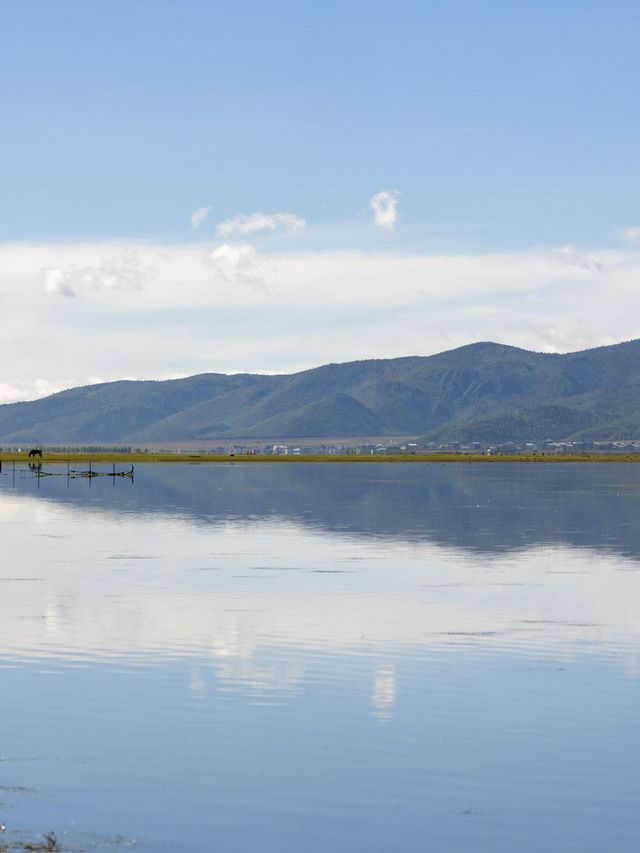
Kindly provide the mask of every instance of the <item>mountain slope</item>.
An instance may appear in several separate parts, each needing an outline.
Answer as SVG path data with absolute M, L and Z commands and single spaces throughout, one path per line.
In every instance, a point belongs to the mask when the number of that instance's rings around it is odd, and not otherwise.
M 0 406 L 0 441 L 30 443 L 124 443 L 199 440 L 222 438 L 280 438 L 351 437 L 367 435 L 424 435 L 435 441 L 466 440 L 493 441 L 575 437 L 606 438 L 638 437 L 640 421 L 640 340 L 565 355 L 536 353 L 494 343 L 479 343 L 431 356 L 331 364 L 287 376 L 205 374 L 170 381 L 122 381 L 72 389 L 39 400 Z

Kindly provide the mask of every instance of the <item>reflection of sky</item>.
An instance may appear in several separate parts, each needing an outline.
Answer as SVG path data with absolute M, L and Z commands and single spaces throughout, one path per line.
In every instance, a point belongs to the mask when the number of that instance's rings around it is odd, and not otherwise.
M 174 516 L 103 515 L 7 492 L 2 497 L 4 556 L 1 570 L 3 617 L 0 630 L 4 657 L 52 656 L 83 659 L 121 657 L 148 659 L 195 655 L 209 658 L 223 680 L 236 680 L 265 688 L 290 688 L 303 677 L 298 662 L 292 671 L 257 663 L 261 650 L 279 648 L 350 652 L 384 657 L 388 649 L 416 648 L 438 652 L 472 648 L 551 655 L 616 654 L 635 670 L 640 627 L 636 606 L 640 578 L 636 563 L 621 557 L 561 546 L 536 547 L 518 554 L 475 555 L 429 543 L 328 534 L 285 520 L 233 521 L 207 528 Z M 375 702 L 391 687 L 373 687 Z
M 431 513 L 418 487 L 392 489 L 393 519 L 381 519 L 383 492 L 358 491 L 356 476 L 336 497 L 341 510 L 329 518 L 321 507 L 332 490 L 298 492 L 299 511 L 206 512 L 206 496 L 190 505 L 178 467 L 172 500 L 149 499 L 149 473 L 123 489 L 74 483 L 56 495 L 26 487 L 0 491 L 2 537 L 0 651 L 3 697 L 0 771 L 9 784 L 37 792 L 2 791 L 0 806 L 13 841 L 55 826 L 68 848 L 117 850 L 137 838 L 150 850 L 336 853 L 415 853 L 419 850 L 513 853 L 603 852 L 636 853 L 638 844 L 636 744 L 640 625 L 637 614 L 640 561 L 620 548 L 620 517 L 600 518 L 600 528 L 586 532 L 574 491 L 557 498 L 560 514 L 573 512 L 572 538 L 548 534 L 549 511 L 528 517 L 530 543 L 505 549 L 497 518 L 459 508 L 461 490 L 442 490 Z M 524 506 L 528 488 L 515 468 L 501 481 L 510 500 L 518 488 Z M 103 837 L 115 833 L 124 839 L 109 845 Z M 79 830 L 98 833 L 85 844 Z M 377 477 L 386 486 L 387 466 Z M 244 484 L 260 485 L 253 474 Z

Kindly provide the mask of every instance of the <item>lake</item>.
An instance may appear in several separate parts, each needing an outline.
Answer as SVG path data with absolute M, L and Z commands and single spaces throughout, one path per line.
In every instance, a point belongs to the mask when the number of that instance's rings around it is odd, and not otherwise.
M 0 514 L 2 535 L 0 649 L 2 696 L 0 755 L 0 811 L 6 850 L 54 831 L 65 849 L 269 853 L 636 853 L 640 848 L 640 466 L 621 464 L 231 464 L 137 465 L 134 479 L 67 479 L 66 470 L 44 466 L 57 476 L 36 479 L 30 471 L 5 465 L 0 476 Z

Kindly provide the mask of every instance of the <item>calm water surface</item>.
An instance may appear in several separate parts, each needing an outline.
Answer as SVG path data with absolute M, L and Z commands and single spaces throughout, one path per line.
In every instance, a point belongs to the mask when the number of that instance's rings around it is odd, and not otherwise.
M 54 830 L 67 849 L 274 853 L 414 853 L 636 853 L 640 848 L 640 609 L 640 467 L 628 465 L 493 465 L 146 465 L 137 467 L 135 481 L 40 479 L 5 465 L 0 478 L 0 517 L 2 534 L 0 648 L 0 822 L 7 823 L 6 849 Z

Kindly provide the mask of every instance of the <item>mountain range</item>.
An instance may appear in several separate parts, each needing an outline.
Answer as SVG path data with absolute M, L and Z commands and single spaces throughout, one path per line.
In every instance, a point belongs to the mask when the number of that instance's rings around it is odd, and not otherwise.
M 438 442 L 457 441 L 497 442 L 510 440 L 619 439 L 640 437 L 640 339 L 568 354 L 539 353 L 490 342 L 476 343 L 431 356 L 367 360 L 328 365 L 288 375 L 232 374 L 207 373 L 175 380 L 118 381 L 69 389 L 38 400 L 0 405 L 0 442 L 57 444 L 173 442 L 224 439 L 295 439 L 411 435 Z

